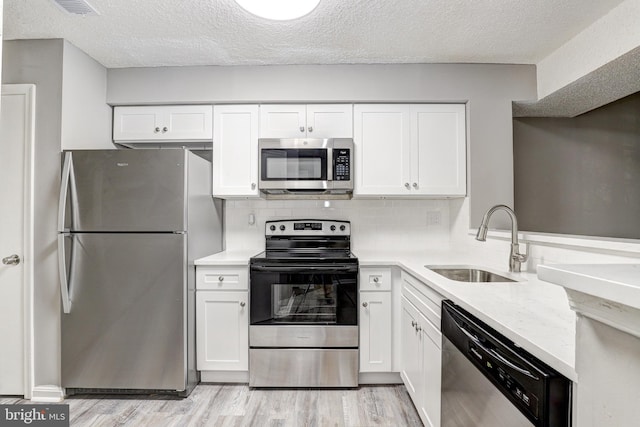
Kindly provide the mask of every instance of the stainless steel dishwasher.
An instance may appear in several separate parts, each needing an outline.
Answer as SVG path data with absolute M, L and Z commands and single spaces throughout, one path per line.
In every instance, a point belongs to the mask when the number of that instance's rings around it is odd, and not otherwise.
M 450 301 L 444 301 L 442 307 L 442 330 L 443 336 L 442 359 L 442 400 L 441 427 L 516 427 L 525 426 L 548 427 L 567 427 L 571 425 L 571 381 L 510 341 Z

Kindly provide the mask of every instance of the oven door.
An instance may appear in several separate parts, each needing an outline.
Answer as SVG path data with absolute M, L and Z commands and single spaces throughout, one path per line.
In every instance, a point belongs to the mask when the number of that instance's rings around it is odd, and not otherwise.
M 358 324 L 357 296 L 358 288 L 357 282 L 358 274 L 357 265 L 324 265 L 320 264 L 290 265 L 251 265 L 250 274 L 250 325 L 330 325 L 341 326 Z

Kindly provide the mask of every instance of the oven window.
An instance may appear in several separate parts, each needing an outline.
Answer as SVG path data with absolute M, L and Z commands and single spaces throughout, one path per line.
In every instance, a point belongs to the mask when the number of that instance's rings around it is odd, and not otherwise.
M 262 175 L 261 180 L 327 180 L 327 149 L 261 149 Z
M 304 322 L 336 324 L 337 302 L 336 285 L 332 284 L 314 284 L 310 283 L 302 284 L 272 284 L 272 319 L 276 322 L 285 322 L 289 323 Z
M 309 273 L 261 272 L 251 271 L 251 277 L 250 308 L 251 324 L 300 324 L 357 325 L 357 272 L 333 273 L 323 273 L 319 274 Z

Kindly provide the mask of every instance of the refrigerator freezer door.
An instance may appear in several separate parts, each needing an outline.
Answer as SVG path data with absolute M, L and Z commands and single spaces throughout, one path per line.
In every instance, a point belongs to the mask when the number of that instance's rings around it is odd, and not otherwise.
M 70 264 L 70 297 L 73 303 L 69 314 L 62 314 L 62 385 L 67 388 L 185 390 L 187 365 L 186 329 L 187 267 L 185 254 L 187 236 L 183 234 L 115 234 L 77 233 L 70 237 L 73 241 L 73 254 Z
M 71 202 L 66 212 L 65 229 L 78 232 L 97 232 L 181 231 L 186 230 L 186 166 L 187 158 L 185 150 L 78 150 L 64 153 L 65 157 L 72 156 L 72 175 L 68 181 L 73 191 L 69 191 Z

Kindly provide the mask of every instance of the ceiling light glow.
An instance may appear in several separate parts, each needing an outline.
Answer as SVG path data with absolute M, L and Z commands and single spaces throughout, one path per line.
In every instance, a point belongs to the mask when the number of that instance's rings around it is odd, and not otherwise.
M 235 0 L 241 7 L 251 14 L 271 20 L 290 20 L 302 17 L 308 14 L 316 8 L 321 0 Z

